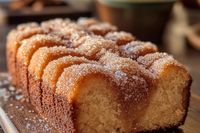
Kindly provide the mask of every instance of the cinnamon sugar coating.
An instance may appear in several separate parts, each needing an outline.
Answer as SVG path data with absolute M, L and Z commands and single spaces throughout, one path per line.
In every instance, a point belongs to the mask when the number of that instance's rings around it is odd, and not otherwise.
M 19 48 L 21 44 L 20 43 L 21 41 L 30 37 L 36 34 L 45 34 L 45 31 L 35 23 L 27 23 L 29 24 L 19 25 L 16 30 L 12 30 L 9 34 L 7 38 L 7 43 L 6 47 L 7 51 L 7 56 L 8 70 L 12 77 L 12 84 L 15 85 L 17 84 L 16 65 L 16 56 L 18 49 Z
M 16 68 L 16 69 L 18 72 L 17 86 L 25 92 L 25 96 L 27 96 L 28 92 L 27 93 L 28 81 L 28 66 L 32 56 L 33 55 L 35 51 L 41 47 L 49 46 L 67 46 L 69 42 L 68 41 L 64 41 L 59 38 L 55 36 L 45 35 L 36 35 L 28 39 L 22 41 L 21 43 L 22 43 L 19 49 L 18 50 L 16 57 L 16 63 L 17 61 Z
M 16 30 L 20 31 L 31 28 L 39 27 L 39 24 L 35 22 L 31 22 L 27 23 L 21 24 L 16 27 Z
M 81 18 L 76 22 L 71 20 L 58 18 L 46 21 L 39 24 L 34 22 L 20 25 L 9 33 L 7 40 L 7 52 L 9 73 L 11 74 L 13 84 L 20 88 L 25 96 L 31 103 L 40 115 L 47 118 L 48 121 L 61 132 L 71 133 L 116 132 L 125 133 L 156 130 L 162 128 L 176 127 L 180 125 L 184 122 L 186 116 L 189 103 L 189 94 L 191 82 L 191 78 L 186 68 L 177 61 L 171 56 L 165 53 L 160 53 L 155 45 L 149 42 L 136 41 L 134 36 L 129 33 L 117 31 L 116 27 L 107 23 L 102 23 L 95 19 Z
M 126 57 L 128 57 L 134 60 L 138 58 L 140 56 L 141 56 L 151 53 L 157 52 L 157 47 L 153 44 L 149 42 L 133 41 L 125 45 L 122 45 L 120 48 L 121 54 Z
M 77 22 L 78 24 L 83 26 L 88 27 L 95 24 L 99 23 L 99 21 L 93 18 L 86 18 L 82 17 L 80 18 L 79 18 Z
M 139 56 L 141 57 L 137 58 L 137 62 L 142 65 L 146 68 L 148 69 L 156 60 L 169 56 L 169 55 L 165 53 L 161 53 L 158 52 L 154 53 L 148 54 L 144 56 Z
M 55 118 L 54 116 L 56 115 L 55 104 L 55 99 L 54 95 L 56 90 L 56 84 L 58 80 L 58 79 L 64 70 L 66 68 L 76 64 L 89 63 L 94 64 L 98 62 L 91 61 L 83 57 L 68 56 L 64 56 L 64 57 L 59 58 L 56 60 L 52 61 L 48 64 L 44 70 L 44 73 L 42 79 L 42 87 L 41 85 L 42 93 L 42 108 L 44 111 L 44 116 L 50 118 L 52 122 L 53 121 L 55 122 Z M 53 123 L 55 124 L 57 123 Z M 55 108 L 52 108 L 53 107 Z
M 71 20 L 67 19 L 57 18 L 56 19 L 48 20 L 41 23 L 41 27 L 42 27 L 48 30 L 48 31 L 52 31 L 59 30 L 62 28 L 66 27 L 67 25 L 71 23 Z
M 42 101 L 41 103 L 42 97 L 42 91 L 41 86 L 43 71 L 47 65 L 48 63 L 61 57 L 69 55 L 74 56 L 80 56 L 80 54 L 73 49 L 68 49 L 64 46 L 58 46 L 53 47 L 49 47 L 51 48 L 45 47 L 41 48 L 36 51 L 33 55 L 30 61 L 30 63 L 28 67 L 28 80 L 29 78 L 28 86 L 27 91 L 28 89 L 29 94 L 35 94 L 33 95 L 29 95 L 30 99 L 30 102 L 35 106 L 37 111 L 39 112 L 42 111 Z
M 80 52 L 91 59 L 97 59 L 103 54 L 107 51 L 113 52 L 115 53 L 116 51 L 116 54 L 119 50 L 118 46 L 116 45 L 115 44 L 113 41 L 107 40 L 100 36 L 88 36 L 90 37 L 86 37 L 79 47 L 75 48 L 81 51 Z
M 77 91 L 82 88 L 81 87 L 81 82 L 83 82 L 83 80 L 87 80 L 89 77 L 94 76 L 100 75 L 108 79 L 109 84 L 111 84 L 116 87 L 111 88 L 113 89 L 113 93 L 115 93 L 118 98 L 119 105 L 121 109 L 121 118 L 125 120 L 127 125 L 126 126 L 130 128 L 129 122 L 132 121 L 136 122 L 138 120 L 136 119 L 131 119 L 134 117 L 132 113 L 135 113 L 135 115 L 142 115 L 140 109 L 144 107 L 147 106 L 146 101 L 148 97 L 149 93 L 148 86 L 147 82 L 142 78 L 135 75 L 130 75 L 119 70 L 115 72 L 110 70 L 109 68 L 100 66 L 98 65 L 86 64 L 83 64 L 79 65 L 75 65 L 65 69 L 58 81 L 55 96 L 56 100 L 55 100 L 58 107 L 57 113 L 67 116 L 68 116 L 69 120 L 63 120 L 65 119 L 58 117 L 61 115 L 57 115 L 59 120 L 63 123 L 59 126 L 69 125 L 73 127 L 74 129 L 74 125 L 70 125 L 70 123 L 74 123 L 73 118 L 77 116 L 73 116 L 73 111 L 75 111 L 75 109 L 72 105 L 77 103 L 74 103 L 76 98 Z M 64 109 L 60 109 L 59 104 L 67 104 Z M 62 99 L 61 101 L 57 100 L 61 97 L 66 98 L 65 100 Z M 135 107 L 135 109 L 134 107 L 130 105 L 134 103 Z M 70 112 L 66 112 L 63 110 L 70 110 Z M 138 104 L 141 108 L 137 108 L 137 104 Z M 131 117 L 130 119 L 130 114 L 132 114 Z M 135 88 L 133 89 L 130 88 Z M 131 100 L 131 104 L 130 103 Z
M 105 38 L 116 42 L 118 46 L 119 45 L 123 45 L 132 41 L 135 40 L 135 37 L 133 36 L 129 33 L 122 31 L 118 32 L 110 32 L 105 35 Z
M 61 57 L 56 60 L 54 60 L 50 62 L 49 63 L 44 70 L 44 73 L 42 79 L 43 77 L 43 81 L 48 83 L 50 87 L 51 86 L 54 87 L 59 77 L 59 73 L 60 74 L 63 72 L 59 69 L 63 69 L 71 65 L 72 64 L 80 64 L 84 62 L 85 63 L 89 63 L 94 64 L 98 62 L 92 61 L 91 61 L 87 59 L 84 57 L 79 57 L 70 55 L 68 56 Z
M 114 26 L 107 23 L 96 23 L 98 24 L 94 24 L 88 27 L 88 30 L 94 33 L 94 34 L 103 36 L 107 34 L 109 32 L 113 32 L 117 30 L 118 29 Z

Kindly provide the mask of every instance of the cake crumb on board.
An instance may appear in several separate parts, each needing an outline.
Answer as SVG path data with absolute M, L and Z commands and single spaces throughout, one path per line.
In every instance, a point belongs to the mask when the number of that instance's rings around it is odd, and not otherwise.
M 15 87 L 14 87 L 10 85 L 10 79 L 8 75 L 9 74 L 0 73 L 0 104 L 1 106 L 7 114 L 7 115 L 19 131 L 21 133 L 29 133 L 31 130 L 31 133 L 36 133 L 40 132 L 45 133 L 52 133 L 57 132 L 54 128 L 45 121 L 45 119 L 38 115 L 34 110 L 30 104 L 25 101 L 23 96 L 19 90 L 15 90 Z

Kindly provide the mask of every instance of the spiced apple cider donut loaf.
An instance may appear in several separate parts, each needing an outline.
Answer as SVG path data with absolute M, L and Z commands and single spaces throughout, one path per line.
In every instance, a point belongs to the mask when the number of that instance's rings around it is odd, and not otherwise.
M 40 24 L 34 22 L 20 25 L 15 29 L 10 32 L 7 38 L 7 59 L 8 69 L 11 76 L 13 85 L 17 86 L 17 89 L 21 89 L 26 99 L 40 115 L 44 117 L 50 124 L 56 128 L 58 132 L 69 133 L 129 133 L 151 131 L 162 129 L 178 127 L 184 123 L 187 114 L 189 103 L 191 80 L 191 76 L 185 67 L 170 55 L 158 52 L 158 48 L 152 42 L 143 42 L 135 38 L 132 34 L 122 31 L 118 31 L 116 27 L 110 24 L 101 22 L 92 18 L 80 18 L 77 22 L 69 19 L 63 19 L 59 18 L 45 21 Z

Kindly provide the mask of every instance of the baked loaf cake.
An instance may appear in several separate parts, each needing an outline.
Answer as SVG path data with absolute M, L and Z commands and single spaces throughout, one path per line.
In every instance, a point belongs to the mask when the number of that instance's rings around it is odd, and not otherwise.
M 152 131 L 162 129 L 178 127 L 184 123 L 186 117 L 189 104 L 191 77 L 185 67 L 168 54 L 158 52 L 156 45 L 149 42 L 143 42 L 138 40 L 129 33 L 118 31 L 116 27 L 107 23 L 102 23 L 94 19 L 80 18 L 77 22 L 66 19 L 56 19 L 45 21 L 40 24 L 34 23 L 22 24 L 10 32 L 7 39 L 7 57 L 8 69 L 11 76 L 13 85 L 22 90 L 25 97 L 33 106 L 39 114 L 43 116 L 50 123 L 60 132 L 71 133 L 126 133 Z

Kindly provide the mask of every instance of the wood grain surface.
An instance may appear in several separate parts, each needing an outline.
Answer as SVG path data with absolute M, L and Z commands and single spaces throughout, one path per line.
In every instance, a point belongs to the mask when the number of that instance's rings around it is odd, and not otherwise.
M 13 123 L 20 133 L 39 133 L 37 132 L 46 133 L 53 133 L 57 132 L 52 126 L 48 124 L 48 122 L 36 113 L 31 105 L 24 100 L 22 95 L 11 86 L 10 87 L 10 82 L 7 73 L 0 73 L 0 104 L 3 109 L 6 113 L 8 117 L 9 120 Z M 159 133 L 200 133 L 200 96 L 196 95 L 192 93 L 190 101 L 189 111 L 184 125 L 176 129 L 172 129 L 163 131 L 164 130 L 156 132 Z M 10 128 L 8 125 L 6 128 Z M 0 116 L 1 118 L 1 113 Z

